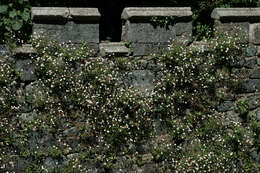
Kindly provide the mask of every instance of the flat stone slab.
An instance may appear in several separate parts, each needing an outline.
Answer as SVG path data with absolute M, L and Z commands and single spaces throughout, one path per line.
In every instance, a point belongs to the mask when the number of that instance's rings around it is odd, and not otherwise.
M 41 20 L 39 21 L 48 20 L 46 21 L 55 20 L 72 20 L 91 21 L 97 21 L 99 20 L 101 16 L 97 8 L 75 8 L 55 7 L 32 7 L 32 13 L 31 17 L 33 21 L 36 21 Z
M 211 16 L 213 19 L 223 21 L 260 21 L 260 8 L 215 8 L 212 13 Z
M 79 20 L 83 20 L 87 19 L 91 21 L 98 21 L 100 19 L 101 15 L 98 10 L 97 8 L 69 8 L 70 15 L 72 19 Z
M 190 7 L 129 7 L 124 9 L 122 14 L 121 17 L 121 18 L 125 20 L 134 19 L 140 19 L 156 17 L 170 17 L 168 16 L 177 17 L 185 17 L 189 18 L 192 16 L 192 12 Z
M 130 53 L 130 49 L 125 46 L 125 43 L 121 42 L 112 42 L 110 43 L 100 43 L 99 48 L 100 48 L 100 52 L 101 56 L 106 56 L 110 55 L 119 56 L 128 56 Z
M 64 20 L 68 18 L 69 16 L 69 10 L 68 8 L 60 7 L 32 7 L 31 14 L 32 21 L 33 20 Z
M 20 47 L 16 47 L 18 48 L 14 49 L 14 54 L 31 54 L 36 53 L 36 52 L 32 45 L 28 44 L 25 44 Z

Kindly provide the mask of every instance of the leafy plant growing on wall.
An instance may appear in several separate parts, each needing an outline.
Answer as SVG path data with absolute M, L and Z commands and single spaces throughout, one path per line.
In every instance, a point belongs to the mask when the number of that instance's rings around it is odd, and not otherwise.
M 3 38 L 6 41 L 12 41 L 20 43 L 19 42 L 27 37 L 30 32 L 28 32 L 29 28 L 30 20 L 30 9 L 29 0 L 3 0 L 1 4 L 0 5 L 0 17 L 1 15 L 0 22 L 0 27 L 1 33 L 0 38 L 0 42 L 3 42 Z

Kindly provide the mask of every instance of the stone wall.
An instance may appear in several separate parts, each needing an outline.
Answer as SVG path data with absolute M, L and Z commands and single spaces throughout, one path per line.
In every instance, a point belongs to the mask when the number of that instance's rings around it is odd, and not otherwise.
M 243 79 L 241 92 L 235 97 L 228 97 L 216 107 L 217 111 L 225 114 L 228 120 L 242 122 L 241 116 L 234 110 L 239 100 L 244 99 L 248 100 L 249 110 L 253 113 L 253 117 L 260 123 L 260 30 L 260 9 L 225 9 L 217 8 L 212 13 L 212 18 L 215 19 L 215 27 L 218 31 L 235 33 L 239 31 L 240 35 L 245 35 L 246 41 L 245 54 L 241 55 L 240 61 L 232 64 L 232 73 L 238 75 Z M 192 35 L 192 31 L 191 12 L 190 8 L 160 8 L 126 8 L 122 15 L 124 27 L 122 42 L 129 42 L 133 49 L 133 56 L 140 56 L 148 55 L 158 48 L 159 50 L 167 45 L 169 38 L 180 40 L 186 40 L 191 41 Z M 100 43 L 99 34 L 99 22 L 100 15 L 96 9 L 49 8 L 32 8 L 33 29 L 36 34 L 42 32 L 47 36 L 55 38 L 58 42 L 70 41 L 77 44 L 83 41 L 87 41 L 98 53 L 99 49 L 98 44 Z M 25 100 L 25 96 L 30 95 L 31 92 L 37 92 L 34 86 L 38 81 L 31 58 L 35 51 L 29 45 L 25 45 L 15 50 L 13 58 L 17 71 L 21 74 L 17 100 L 21 105 L 20 111 L 22 122 L 30 120 L 37 116 L 31 103 Z M 160 66 L 147 61 L 144 59 L 140 59 L 140 67 L 123 73 L 123 81 L 127 84 L 141 89 L 145 91 L 145 89 L 151 90 L 153 87 L 153 79 L 159 77 Z M 138 166 L 128 161 L 128 157 L 123 157 L 119 158 L 111 172 L 159 172 L 159 165 L 150 161 L 152 157 L 150 143 L 146 141 L 142 141 L 135 149 L 142 154 L 142 158 L 147 164 Z M 40 135 L 38 132 L 33 132 L 32 136 L 29 140 L 30 145 L 39 144 L 43 146 L 51 146 L 55 140 L 55 136 L 62 136 L 62 138 L 70 138 L 75 143 L 76 139 L 72 138 L 75 135 L 80 133 L 77 127 L 69 127 L 58 134 L 52 134 L 50 131 Z M 45 168 L 54 168 L 63 165 L 67 161 L 77 159 L 78 153 L 72 153 L 68 155 L 62 155 L 63 162 L 51 157 L 43 158 L 42 165 Z M 100 51 L 101 55 L 111 54 L 121 52 L 120 56 L 130 56 L 130 52 L 126 49 L 121 49 L 125 44 L 112 43 L 114 44 L 101 44 Z M 178 21 L 166 27 L 154 26 L 150 23 L 153 16 L 158 17 L 163 17 L 172 16 Z M 91 160 L 83 166 L 90 172 L 106 172 Z M 21 159 L 17 159 L 14 170 L 24 172 L 26 167 L 29 163 L 25 160 Z M 252 154 L 258 164 L 260 161 L 260 156 L 259 149 L 253 149 Z M 0 46 L 0 55 L 9 54 L 11 53 L 8 47 Z M 163 131 L 163 126 L 157 121 L 159 131 Z M 194 43 L 195 47 L 206 46 L 201 43 Z M 111 52 L 110 46 L 114 49 Z M 121 46 L 119 50 L 117 46 Z
M 132 48 L 132 52 L 134 56 L 143 56 L 158 52 L 158 51 L 166 47 L 170 39 L 182 39 L 191 41 L 192 35 L 192 13 L 190 8 L 125 8 L 122 14 L 122 21 L 123 25 L 121 42 L 126 43 Z M 55 39 L 59 42 L 66 42 L 70 41 L 73 43 L 78 43 L 85 41 L 89 43 L 90 48 L 95 50 L 94 52 L 99 53 L 99 48 L 97 45 L 101 42 L 99 33 L 101 29 L 99 21 L 101 16 L 97 8 L 60 8 L 38 7 L 33 7 L 32 10 L 33 30 L 34 34 L 43 33 L 49 37 Z M 164 20 L 164 24 L 151 21 L 154 16 Z M 118 44 L 119 48 L 114 52 L 120 54 L 120 50 L 126 51 L 121 47 L 125 44 Z M 104 55 L 104 51 L 101 51 L 101 55 Z M 112 51 L 108 50 L 108 54 Z
M 170 40 L 184 40 L 191 41 L 192 37 L 192 13 L 190 8 L 125 8 L 122 14 L 122 17 L 124 25 L 124 30 L 122 33 L 122 40 L 126 42 L 130 43 L 133 48 L 135 56 L 149 55 L 149 53 L 155 53 L 160 51 L 157 51 L 168 46 Z M 162 19 L 162 23 L 158 22 Z
M 238 34 L 238 36 L 243 36 L 245 39 L 246 51 L 245 55 L 241 55 L 243 60 L 235 67 L 234 71 L 240 73 L 242 77 L 246 80 L 243 85 L 243 91 L 246 93 L 250 93 L 258 91 L 260 88 L 260 76 L 259 72 L 260 72 L 259 66 L 260 60 L 259 58 L 260 54 L 260 31 L 259 33 L 260 27 L 260 12 L 259 8 L 216 8 L 212 13 L 212 17 L 215 21 L 215 27 L 217 31 L 222 32 L 228 32 Z
M 89 47 L 95 51 L 93 52 L 98 52 L 99 34 L 99 26 L 100 14 L 97 8 L 66 8 L 58 7 L 60 8 L 42 7 L 33 7 L 32 10 L 33 34 L 41 34 L 45 35 L 49 38 L 54 39 L 61 43 L 62 42 L 69 42 L 76 44 L 83 42 L 88 42 Z

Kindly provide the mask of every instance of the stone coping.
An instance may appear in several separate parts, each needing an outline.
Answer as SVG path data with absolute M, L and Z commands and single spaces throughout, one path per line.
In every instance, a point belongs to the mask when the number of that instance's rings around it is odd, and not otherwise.
M 32 12 L 31 16 L 32 20 L 50 20 L 62 20 L 60 21 L 68 20 L 72 20 L 91 21 L 97 21 L 100 19 L 101 15 L 98 10 L 97 8 L 75 8 L 57 7 L 32 7 Z
M 31 44 L 24 44 L 19 47 L 15 48 L 13 52 L 15 55 L 20 54 L 32 54 L 36 53 L 36 51 Z
M 223 21 L 260 21 L 260 8 L 215 8 L 212 13 L 211 16 L 213 19 Z
M 189 7 L 129 7 L 124 9 L 122 14 L 121 17 L 121 18 L 125 20 L 134 19 L 142 19 L 154 17 L 165 17 L 169 16 L 176 17 L 184 17 L 191 18 L 192 14 L 191 8 Z

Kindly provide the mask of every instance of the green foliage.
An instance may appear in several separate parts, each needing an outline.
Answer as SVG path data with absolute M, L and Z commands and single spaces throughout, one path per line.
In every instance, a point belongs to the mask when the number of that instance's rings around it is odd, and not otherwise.
M 6 41 L 4 42 L 12 41 L 10 42 L 15 42 L 18 44 L 22 43 L 24 39 L 28 38 L 28 36 L 30 33 L 30 9 L 30 5 L 29 0 L 3 0 L 1 4 L 0 5 L 0 17 L 1 15 L 0 24 L 0 28 L 1 32 L 0 35 L 0 39 L 1 43 L 4 39 Z
M 192 47 L 188 47 L 184 44 L 173 42 L 162 56 L 154 57 L 156 62 L 163 65 L 163 79 L 157 84 L 156 89 L 158 93 L 155 97 L 154 103 L 156 111 L 164 110 L 160 112 L 166 117 L 172 116 L 174 114 L 183 115 L 186 109 L 190 109 L 195 112 L 197 111 L 206 112 L 210 111 L 216 102 L 217 101 L 215 95 L 216 83 L 221 80 L 223 81 L 228 80 L 236 80 L 222 74 L 218 74 L 218 68 L 227 65 L 236 60 L 238 54 L 243 52 L 239 45 L 241 41 L 239 37 L 234 38 L 227 35 L 221 35 L 207 41 L 208 48 L 202 49 L 196 49 Z M 175 107 L 175 109 L 171 108 Z
M 246 119 L 249 112 L 249 108 L 248 101 L 245 99 L 243 99 L 239 101 L 236 106 L 235 111 L 239 113 L 242 118 Z
M 171 16 L 166 16 L 168 17 L 152 17 L 151 22 L 154 27 L 158 27 L 157 26 L 165 28 L 167 28 L 168 30 L 169 26 L 176 24 L 175 23 L 177 22 L 173 19 L 175 18 Z
M 12 161 L 12 155 L 19 155 L 30 162 L 26 172 L 39 172 L 48 170 L 40 167 L 47 157 L 63 162 L 66 156 L 66 164 L 49 171 L 66 172 L 86 172 L 83 167 L 89 159 L 108 170 L 120 161 L 120 157 L 133 157 L 134 162 L 141 166 L 151 161 L 145 159 L 134 149 L 141 141 L 152 140 L 152 162 L 169 165 L 170 171 L 191 172 L 195 170 L 204 170 L 208 172 L 233 172 L 239 169 L 245 171 L 258 172 L 249 153 L 252 147 L 256 148 L 259 144 L 259 125 L 254 123 L 249 127 L 238 122 L 226 122 L 225 116 L 214 112 L 215 105 L 219 101 L 216 97 L 216 88 L 225 86 L 225 81 L 230 82 L 232 76 L 221 74 L 218 69 L 231 68 L 229 64 L 234 61 L 241 52 L 241 38 L 221 35 L 213 39 L 205 40 L 208 49 L 200 49 L 173 42 L 163 54 L 155 56 L 150 61 L 161 67 L 161 77 L 155 82 L 155 89 L 148 95 L 132 87 L 125 87 L 121 77 L 121 72 L 131 71 L 137 66 L 138 62 L 125 58 L 119 58 L 111 59 L 92 57 L 85 42 L 81 47 L 76 47 L 71 44 L 59 44 L 54 41 L 50 42 L 41 37 L 31 40 L 37 52 L 32 58 L 38 81 L 31 83 L 31 89 L 30 93 L 25 94 L 26 102 L 32 104 L 36 116 L 30 115 L 34 113 L 24 114 L 32 117 L 24 121 L 20 116 L 15 116 L 21 105 L 15 102 L 17 94 L 14 92 L 18 87 L 15 82 L 19 82 L 13 66 L 10 61 L 5 61 L 0 67 L 0 88 L 7 93 L 0 96 L 2 102 L 7 103 L 6 99 L 12 98 L 14 102 L 9 102 L 1 107 L 5 112 L 1 111 L 0 134 L 1 155 L 6 159 L 0 161 L 0 167 Z M 40 141 L 53 135 L 52 142 L 56 145 L 46 145 L 38 141 L 36 147 L 31 145 L 35 140 L 31 138 L 35 133 L 44 136 Z M 150 136 L 155 133 L 152 125 L 159 120 L 164 124 L 167 135 Z M 242 113 L 247 112 L 248 106 L 246 102 L 242 101 L 238 104 L 238 110 Z M 150 137 L 163 138 L 162 142 L 156 142 Z M 78 157 L 76 153 L 81 153 Z
M 259 148 L 260 146 L 260 122 L 255 122 L 251 123 L 251 126 L 253 130 L 254 134 L 254 144 L 255 148 Z

